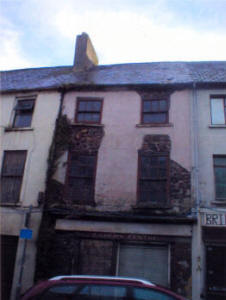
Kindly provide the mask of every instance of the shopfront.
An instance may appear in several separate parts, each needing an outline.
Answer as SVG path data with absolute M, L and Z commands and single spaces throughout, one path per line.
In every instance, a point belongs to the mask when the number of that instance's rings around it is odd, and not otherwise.
M 205 288 L 206 300 L 226 300 L 226 213 L 203 213 L 203 219 L 202 236 L 205 247 Z

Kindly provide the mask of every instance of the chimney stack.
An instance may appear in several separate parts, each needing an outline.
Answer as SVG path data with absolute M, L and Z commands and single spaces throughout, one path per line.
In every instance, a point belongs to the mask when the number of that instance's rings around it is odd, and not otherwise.
M 87 70 L 96 65 L 98 65 L 98 59 L 95 50 L 89 37 L 88 34 L 87 34 L 83 32 L 82 34 L 77 36 L 76 41 L 76 43 L 74 61 L 73 71 L 83 71 Z

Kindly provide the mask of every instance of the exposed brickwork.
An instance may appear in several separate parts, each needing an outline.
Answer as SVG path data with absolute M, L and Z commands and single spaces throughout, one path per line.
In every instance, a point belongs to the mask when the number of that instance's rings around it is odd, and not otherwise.
M 171 143 L 170 139 L 168 135 L 159 135 L 155 134 L 157 135 L 145 135 L 143 140 L 143 144 L 141 150 L 142 151 L 154 153 L 170 153 L 171 147 Z
M 82 274 L 93 275 L 111 275 L 112 273 L 112 269 L 113 247 L 113 242 L 111 241 L 104 240 L 100 240 L 84 239 L 86 240 L 81 240 L 80 253 L 80 273 Z
M 174 161 L 170 159 L 170 201 L 174 209 L 174 211 L 183 214 L 187 214 L 190 210 L 192 205 L 191 200 L 191 183 L 190 172 L 189 172 L 184 168 Z
M 99 127 L 79 126 L 74 126 L 72 132 L 70 148 L 71 151 L 88 152 L 94 152 L 98 151 L 99 148 L 101 143 L 102 138 L 104 135 L 103 127 Z
M 192 205 L 191 200 L 191 193 L 190 172 L 181 166 L 176 162 L 170 159 L 169 166 L 169 199 L 168 203 L 158 207 L 152 207 L 151 214 L 185 214 L 189 213 Z M 154 154 L 162 153 L 170 155 L 171 147 L 171 143 L 169 135 L 155 135 L 145 135 L 143 141 L 142 148 L 138 151 L 142 154 L 147 153 Z M 147 208 L 149 204 L 144 204 L 140 203 L 138 206 L 138 210 L 140 209 L 142 213 L 142 208 Z M 164 209 L 164 212 L 161 210 Z
M 62 116 L 58 121 L 57 129 L 56 130 L 54 139 L 50 150 L 49 161 L 49 166 L 47 178 L 46 203 L 47 207 L 69 207 L 72 205 L 71 201 L 67 199 L 66 194 L 65 185 L 52 178 L 58 166 L 58 160 L 62 154 L 66 151 L 75 151 L 81 153 L 90 153 L 97 152 L 100 146 L 104 133 L 103 127 L 99 126 L 72 126 L 68 120 L 66 116 Z

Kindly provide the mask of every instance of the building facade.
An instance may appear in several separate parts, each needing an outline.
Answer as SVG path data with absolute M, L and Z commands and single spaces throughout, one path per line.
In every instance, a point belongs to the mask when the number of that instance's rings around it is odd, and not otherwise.
M 225 124 L 226 62 L 174 62 L 130 64 L 99 66 L 96 54 L 89 37 L 84 33 L 77 37 L 74 66 L 65 67 L 41 68 L 2 72 L 2 94 L 1 141 L 2 221 L 2 249 L 10 249 L 16 263 L 11 265 L 13 282 L 8 281 L 8 292 L 13 285 L 12 300 L 20 281 L 23 290 L 32 283 L 35 268 L 34 282 L 60 274 L 89 274 L 131 276 L 145 278 L 168 287 L 190 299 L 225 299 L 224 273 L 225 247 Z M 33 238 L 27 241 L 20 237 L 20 229 L 25 227 L 33 230 Z M 24 255 L 26 259 L 22 276 L 20 272 Z M 7 256 L 2 260 L 8 265 Z
M 10 291 L 12 291 L 11 297 L 15 300 L 15 295 L 23 290 L 28 288 L 33 284 L 34 276 L 36 253 L 36 242 L 42 214 L 40 207 L 40 203 L 43 199 L 43 195 L 45 191 L 45 186 L 46 174 L 48 166 L 47 162 L 54 129 L 59 107 L 59 94 L 56 92 L 42 92 L 34 91 L 25 93 L 18 91 L 9 93 L 2 93 L 0 101 L 1 109 L 1 150 L 0 154 L 1 184 L 1 226 L 2 282 L 2 299 L 10 299 Z M 32 234 L 32 238 L 28 240 L 23 238 L 21 231 L 23 228 L 25 233 Z
M 200 244 L 200 283 L 202 292 L 206 300 L 213 299 L 217 300 L 225 299 L 226 295 L 226 215 L 226 124 L 226 103 L 225 99 L 226 91 L 225 87 L 213 85 L 213 86 L 205 89 L 201 89 L 197 91 L 198 131 L 198 171 L 199 182 L 198 186 L 199 196 L 199 209 L 198 216 L 199 220 Z

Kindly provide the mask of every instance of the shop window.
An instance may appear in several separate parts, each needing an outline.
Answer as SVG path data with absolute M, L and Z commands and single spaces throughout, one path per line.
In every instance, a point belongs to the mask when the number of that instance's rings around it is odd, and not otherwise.
M 70 153 L 69 162 L 68 172 L 67 193 L 68 199 L 70 199 L 72 203 L 79 204 L 87 204 L 92 205 L 94 202 L 94 195 L 95 179 L 96 163 L 97 155 L 96 153 L 90 154 L 82 154 L 75 152 Z
M 99 98 L 78 98 L 77 101 L 77 105 L 75 118 L 75 122 L 80 123 L 86 123 L 97 124 L 101 123 L 101 118 L 102 104 L 103 100 Z
M 212 124 L 215 125 L 226 125 L 226 96 L 216 96 L 211 98 L 211 116 Z
M 168 113 L 169 103 L 169 99 L 163 99 L 165 98 L 161 99 L 143 99 L 142 102 L 142 118 L 141 123 L 144 124 L 161 124 L 168 123 L 169 121 Z
M 215 182 L 216 201 L 226 201 L 226 156 L 215 156 L 213 157 L 214 163 Z
M 5 151 L 4 156 L 2 169 L 1 180 L 1 202 L 4 203 L 15 203 L 19 201 L 20 195 L 20 191 L 22 183 L 23 176 L 25 163 L 26 159 L 26 151 Z
M 148 152 L 144 153 L 139 153 L 139 185 L 138 189 L 139 195 L 138 199 L 140 203 L 155 204 L 166 204 L 168 200 L 169 178 L 169 159 L 168 155 L 162 154 L 158 154 L 154 155 Z
M 13 127 L 16 128 L 30 127 L 31 126 L 32 116 L 33 113 L 35 100 L 33 99 L 24 99 L 22 100 L 17 100 L 17 103 L 14 109 L 15 111 L 14 119 L 13 123 Z

